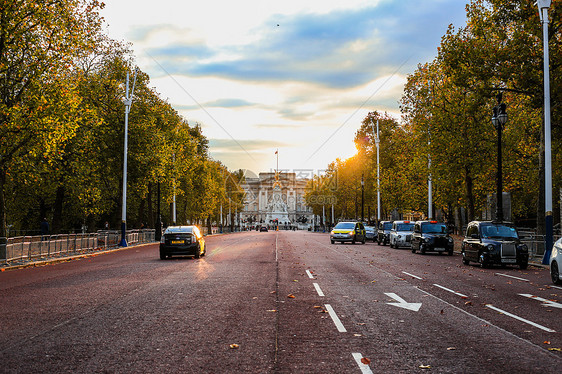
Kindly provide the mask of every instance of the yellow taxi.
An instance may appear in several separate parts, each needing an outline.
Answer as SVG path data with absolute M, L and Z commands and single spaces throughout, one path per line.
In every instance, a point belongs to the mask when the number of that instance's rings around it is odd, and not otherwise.
M 360 242 L 365 245 L 366 237 L 366 231 L 364 225 L 360 222 L 339 222 L 333 229 L 330 234 L 330 238 L 331 244 L 335 244 L 335 242 L 351 242 L 353 245 L 356 242 Z

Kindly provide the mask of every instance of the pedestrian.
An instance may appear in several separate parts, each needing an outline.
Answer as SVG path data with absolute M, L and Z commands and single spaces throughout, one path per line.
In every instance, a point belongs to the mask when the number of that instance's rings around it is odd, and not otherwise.
M 104 225 L 104 229 L 107 230 L 109 230 L 109 224 L 107 220 Z
M 49 233 L 49 223 L 48 223 L 46 218 L 43 218 L 43 219 L 40 226 L 41 234 L 41 240 L 45 240 Z

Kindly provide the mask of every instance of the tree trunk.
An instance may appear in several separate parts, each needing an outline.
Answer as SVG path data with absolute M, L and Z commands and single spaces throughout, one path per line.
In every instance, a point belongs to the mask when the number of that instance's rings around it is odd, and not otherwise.
M 473 179 L 469 174 L 468 168 L 466 167 L 465 167 L 465 185 L 466 189 L 465 193 L 466 193 L 465 197 L 467 205 L 467 209 L 468 219 L 469 222 L 474 220 L 475 215 L 474 208 L 473 183 Z
M 154 211 L 153 206 L 153 200 L 152 202 L 153 197 L 152 194 L 153 184 L 149 182 L 148 189 L 147 203 L 148 207 L 148 227 L 153 228 L 155 227 Z
M 0 237 L 7 237 L 6 215 L 5 194 L 4 188 L 6 180 L 6 172 L 2 167 L 0 170 Z
M 544 235 L 546 230 L 545 227 L 545 168 L 544 161 L 545 157 L 544 140 L 544 120 L 540 137 L 539 167 L 538 170 L 539 186 L 537 203 L 536 212 L 537 220 L 536 224 L 537 230 L 537 234 Z
M 57 187 L 55 201 L 53 209 L 53 214 L 51 232 L 54 234 L 59 234 L 62 228 L 62 214 L 65 194 L 65 190 L 64 185 L 59 185 L 61 186 Z

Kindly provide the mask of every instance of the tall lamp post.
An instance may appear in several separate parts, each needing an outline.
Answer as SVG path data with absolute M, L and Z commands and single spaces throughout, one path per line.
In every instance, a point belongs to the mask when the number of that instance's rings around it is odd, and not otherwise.
M 537 0 L 537 4 L 539 9 L 539 14 L 543 30 L 543 48 L 544 52 L 543 63 L 544 85 L 544 133 L 545 165 L 545 250 L 542 264 L 548 264 L 550 259 L 553 243 L 552 187 L 551 141 L 551 124 L 550 101 L 549 57 L 548 38 L 548 10 L 551 4 L 551 0 Z
M 362 174 L 361 181 L 361 222 L 364 222 L 364 178 Z
M 129 73 L 127 70 L 126 85 L 126 93 L 124 102 L 125 106 L 125 117 L 124 140 L 124 150 L 123 173 L 122 200 L 122 213 L 121 236 L 121 240 L 119 245 L 123 247 L 127 247 L 126 234 L 126 214 L 127 208 L 126 204 L 127 192 L 127 164 L 128 142 L 128 117 L 132 103 L 132 97 L 134 92 L 134 88 L 136 80 L 136 71 L 135 73 L 133 82 L 133 86 L 130 95 L 129 92 Z
M 381 214 L 380 191 L 380 175 L 379 154 L 380 139 L 379 136 L 379 122 L 377 119 L 377 124 L 376 133 L 375 131 L 373 122 L 371 116 L 371 122 L 375 136 L 375 141 L 377 152 L 377 225 L 379 221 L 380 223 L 381 218 Z
M 506 111 L 506 104 L 502 102 L 502 95 L 500 92 L 497 96 L 497 105 L 493 109 L 493 113 L 492 122 L 497 131 L 497 185 L 496 196 L 497 200 L 496 209 L 496 221 L 503 221 L 503 203 L 502 194 L 503 190 L 502 177 L 502 130 L 507 121 L 508 117 Z

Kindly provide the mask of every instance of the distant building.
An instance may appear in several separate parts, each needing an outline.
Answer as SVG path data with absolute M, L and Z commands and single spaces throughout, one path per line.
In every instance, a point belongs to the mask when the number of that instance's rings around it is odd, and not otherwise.
M 242 187 L 245 191 L 245 198 L 243 211 L 240 214 L 240 221 L 242 225 L 247 227 L 262 224 L 273 226 L 275 218 L 280 226 L 297 226 L 301 229 L 311 227 L 313 216 L 312 209 L 306 206 L 304 198 L 305 189 L 308 179 L 301 179 L 296 177 L 296 173 L 282 172 L 277 175 L 273 172 L 261 172 L 257 178 L 246 177 L 245 182 Z

